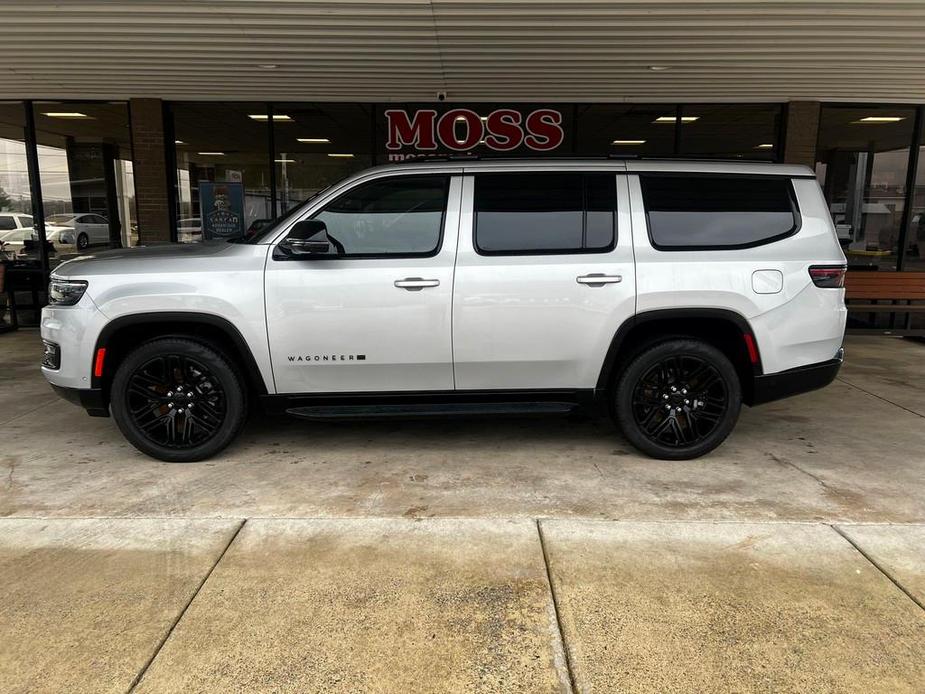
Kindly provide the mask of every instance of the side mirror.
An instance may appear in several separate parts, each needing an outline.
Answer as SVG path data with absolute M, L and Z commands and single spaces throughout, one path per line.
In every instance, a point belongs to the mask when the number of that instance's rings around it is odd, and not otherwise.
M 283 241 L 278 244 L 292 255 L 329 254 L 332 250 L 332 245 L 327 236 L 327 231 L 325 223 L 319 220 L 312 219 L 301 221 L 294 225 Z

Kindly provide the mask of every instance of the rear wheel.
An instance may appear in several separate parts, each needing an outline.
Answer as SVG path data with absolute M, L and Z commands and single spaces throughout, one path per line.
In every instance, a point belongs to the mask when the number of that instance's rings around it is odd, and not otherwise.
M 112 384 L 112 413 L 122 433 L 137 448 L 151 457 L 170 462 L 187 462 L 205 459 L 224 449 L 234 438 L 243 424 L 246 413 L 246 398 L 241 379 L 232 363 L 213 348 L 197 341 L 183 338 L 161 338 L 146 343 L 128 355 L 118 368 Z
M 653 457 L 663 459 L 689 459 L 703 455 L 720 445 L 734 428 L 741 406 L 741 388 L 736 371 L 729 359 L 719 350 L 711 345 L 694 339 L 670 339 L 647 348 L 632 359 L 618 380 L 615 396 L 615 419 L 626 437 L 641 451 Z

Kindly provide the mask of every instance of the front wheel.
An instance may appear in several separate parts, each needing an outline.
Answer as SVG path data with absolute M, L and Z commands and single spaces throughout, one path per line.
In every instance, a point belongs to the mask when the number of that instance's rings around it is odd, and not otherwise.
M 89 246 L 89 238 L 85 233 L 81 233 L 77 238 L 76 242 L 76 246 L 78 250 L 86 250 Z
M 709 344 L 693 339 L 672 339 L 651 346 L 634 357 L 618 379 L 614 401 L 616 421 L 629 441 L 641 451 L 655 458 L 672 460 L 689 459 L 704 455 L 721 444 L 733 429 L 741 407 L 741 386 L 735 369 L 730 361 L 721 351 Z
M 197 341 L 183 338 L 162 338 L 145 343 L 128 355 L 120 365 L 113 380 L 111 401 L 113 417 L 126 439 L 142 452 L 152 457 L 169 462 L 188 462 L 205 459 L 224 449 L 234 438 L 243 424 L 246 413 L 246 397 L 240 376 L 231 362 L 213 348 Z

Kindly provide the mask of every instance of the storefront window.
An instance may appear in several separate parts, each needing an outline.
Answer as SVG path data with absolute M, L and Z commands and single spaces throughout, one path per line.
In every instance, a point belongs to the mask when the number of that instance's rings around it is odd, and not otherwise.
M 36 137 L 50 267 L 71 257 L 103 247 L 122 247 L 135 245 L 138 239 L 134 210 L 134 185 L 131 166 L 132 156 L 127 105 L 123 103 L 36 102 L 33 107 L 36 127 Z
M 605 156 L 609 155 L 630 156 L 665 157 L 674 156 L 676 119 L 676 106 L 672 104 L 642 105 L 616 105 L 578 105 L 577 110 L 577 154 L 581 156 Z
M 0 102 L 0 332 L 4 331 L 14 320 L 10 317 L 6 291 L 16 288 L 18 268 L 40 269 L 40 260 L 32 238 L 33 230 L 32 204 L 26 158 L 25 133 L 25 117 L 23 104 L 16 102 Z
M 908 160 L 915 115 L 913 108 L 826 106 L 821 109 L 819 136 L 817 146 L 817 174 L 823 189 L 851 270 L 896 270 L 901 221 L 905 197 Z
M 681 108 L 680 145 L 680 156 L 687 157 L 733 159 L 777 161 L 778 157 L 778 146 L 780 128 L 781 106 L 777 104 L 686 104 Z
M 371 106 L 360 104 L 281 104 L 273 104 L 276 178 L 279 213 L 284 213 L 314 193 L 355 172 L 372 166 L 371 129 L 373 110 Z
M 269 118 L 266 104 L 260 103 L 195 103 L 181 102 L 172 105 L 177 172 L 177 240 L 181 242 L 197 242 L 204 239 L 240 236 L 267 223 L 274 216 L 271 199 L 271 175 L 269 159 Z
M 26 157 L 25 134 L 25 121 L 22 103 L 1 102 L 0 107 L 0 242 L 3 254 L 9 261 L 21 255 L 24 239 L 31 238 L 32 226 L 32 205 Z
M 914 188 L 912 192 L 912 207 L 906 241 L 906 249 L 903 267 L 904 271 L 925 271 L 925 131 L 923 134 L 922 139 L 919 143 L 918 163 Z

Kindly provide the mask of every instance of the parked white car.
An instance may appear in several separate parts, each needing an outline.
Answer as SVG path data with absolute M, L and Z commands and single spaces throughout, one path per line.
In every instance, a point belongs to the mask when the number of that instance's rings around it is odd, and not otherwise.
M 33 224 L 33 216 L 22 213 L 0 212 L 0 251 L 11 260 L 23 252 L 25 241 L 34 240 L 36 236 Z M 67 229 L 46 224 L 46 234 L 59 234 Z
M 51 231 L 46 230 L 46 238 L 54 244 L 75 245 L 78 250 L 85 250 L 91 245 L 108 245 L 110 241 L 109 223 L 107 219 L 97 214 L 92 213 L 74 214 L 69 213 L 52 215 L 46 219 L 46 223 L 59 228 Z
M 24 239 L 31 238 L 32 226 L 32 216 L 23 213 L 7 212 L 0 212 L 0 251 L 9 258 L 13 258 L 22 248 Z
M 496 161 L 412 163 L 371 169 L 337 184 L 247 240 L 108 251 L 57 266 L 42 317 L 43 373 L 59 393 L 97 415 L 112 415 L 128 440 L 146 454 L 168 461 L 194 461 L 214 454 L 234 440 L 251 405 L 307 419 L 481 414 L 566 413 L 580 408 L 611 414 L 633 445 L 657 458 L 682 459 L 706 454 L 730 435 L 742 404 L 754 405 L 827 385 L 840 369 L 846 314 L 843 285 L 846 266 L 820 187 L 809 168 L 755 163 L 637 161 Z

